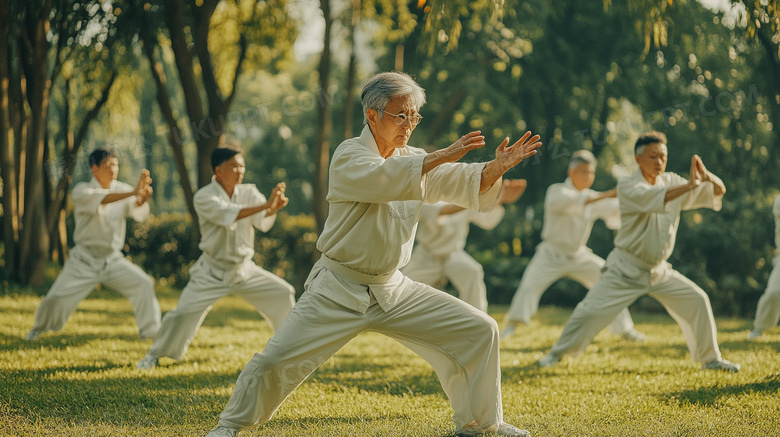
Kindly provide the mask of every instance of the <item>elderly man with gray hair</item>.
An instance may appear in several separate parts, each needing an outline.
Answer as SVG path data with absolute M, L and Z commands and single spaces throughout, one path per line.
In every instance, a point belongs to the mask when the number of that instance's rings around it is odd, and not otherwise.
M 726 190 L 722 181 L 706 169 L 699 155 L 692 155 L 689 180 L 667 171 L 667 138 L 663 133 L 652 131 L 640 135 L 635 145 L 635 157 L 640 169 L 633 175 L 620 179 L 617 186 L 621 217 L 621 226 L 614 240 L 614 248 L 608 256 L 602 275 L 578 305 L 567 322 L 559 339 L 547 355 L 537 363 L 545 368 L 556 364 L 564 354 L 579 356 L 593 339 L 617 314 L 643 295 L 649 295 L 660 302 L 682 329 L 692 360 L 703 363 L 703 369 L 737 372 L 740 366 L 723 359 L 717 343 L 717 332 L 713 314 L 708 296 L 700 287 L 674 269 L 667 261 L 673 250 L 681 211 L 704 207 L 719 210 Z
M 521 324 L 529 325 L 532 317 L 537 311 L 542 294 L 556 281 L 565 277 L 575 280 L 589 290 L 600 277 L 604 260 L 593 252 L 586 245 L 595 221 L 601 218 L 611 230 L 620 227 L 620 217 L 616 189 L 600 192 L 590 189 L 595 179 L 596 159 L 589 150 L 580 150 L 573 153 L 568 168 L 568 177 L 564 182 L 551 185 L 546 192 L 544 207 L 544 224 L 542 232 L 542 241 L 537 247 L 534 255 L 525 270 L 506 317 L 506 325 L 500 337 L 507 338 L 514 334 L 516 327 Z M 629 311 L 625 307 L 610 325 L 613 333 L 634 341 L 644 341 L 646 336 L 635 329 Z
M 405 277 L 399 270 L 409 261 L 422 204 L 443 201 L 482 212 L 492 209 L 501 192 L 503 174 L 537 151 L 539 137 L 527 132 L 510 147 L 508 137 L 497 147 L 494 159 L 486 163 L 457 163 L 469 151 L 486 145 L 479 131 L 466 134 L 451 145 L 431 153 L 406 145 L 411 134 L 422 118 L 418 112 L 425 102 L 424 90 L 405 73 L 380 73 L 369 80 L 361 93 L 365 126 L 360 136 L 342 142 L 333 154 L 329 175 L 329 214 L 316 246 L 323 254 L 314 266 L 305 285 L 304 293 L 261 354 L 256 354 L 240 374 L 233 393 L 216 427 L 207 436 L 234 436 L 239 431 L 268 421 L 286 398 L 313 371 L 359 333 L 370 330 L 392 337 L 428 361 L 433 367 L 453 408 L 458 435 L 480 435 L 490 431 L 505 436 L 526 436 L 530 433 L 503 422 L 497 324 L 490 316 L 451 295 Z

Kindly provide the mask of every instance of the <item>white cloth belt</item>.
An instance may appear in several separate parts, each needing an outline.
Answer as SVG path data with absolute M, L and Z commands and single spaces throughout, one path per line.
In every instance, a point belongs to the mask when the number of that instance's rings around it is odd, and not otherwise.
M 620 248 L 616 247 L 614 249 L 618 255 L 627 260 L 632 264 L 637 267 L 644 268 L 642 269 L 652 270 L 664 263 L 664 259 L 658 262 L 653 264 L 641 259 L 634 255 Z
M 339 275 L 355 283 L 368 285 L 371 284 L 383 284 L 389 282 L 389 281 L 395 273 L 395 271 L 386 274 L 374 275 L 358 272 L 330 258 L 323 254 L 318 262 L 321 265 Z
M 102 270 L 104 268 L 110 263 L 118 259 L 123 258 L 123 254 L 119 251 L 115 251 L 106 256 L 96 256 L 91 252 L 89 248 L 76 245 L 70 251 L 69 256 L 77 258 L 89 266 L 96 271 Z

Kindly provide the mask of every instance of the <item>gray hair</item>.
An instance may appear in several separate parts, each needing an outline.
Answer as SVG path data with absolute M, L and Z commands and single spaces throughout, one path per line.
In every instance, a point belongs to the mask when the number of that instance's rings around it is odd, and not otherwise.
M 361 95 L 361 100 L 364 116 L 363 123 L 367 124 L 367 118 L 366 113 L 368 109 L 374 109 L 380 112 L 380 119 L 383 115 L 383 112 L 390 100 L 396 97 L 410 95 L 418 110 L 426 103 L 425 90 L 412 79 L 408 74 L 399 72 L 387 72 L 377 74 L 369 80 L 363 88 Z
M 568 169 L 571 170 L 582 164 L 586 164 L 596 166 L 597 161 L 594 155 L 588 150 L 583 149 L 577 151 L 573 153 L 571 161 L 569 163 Z

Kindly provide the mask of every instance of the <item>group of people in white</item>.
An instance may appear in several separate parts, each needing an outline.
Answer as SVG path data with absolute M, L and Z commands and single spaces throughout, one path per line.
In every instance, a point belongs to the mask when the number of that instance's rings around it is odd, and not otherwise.
M 568 277 L 590 289 L 569 318 L 558 341 L 537 364 L 553 366 L 565 355 L 579 355 L 604 327 L 629 340 L 644 342 L 646 335 L 636 330 L 627 307 L 645 293 L 659 301 L 682 329 L 692 358 L 708 369 L 737 372 L 740 366 L 721 358 L 713 313 L 706 293 L 666 262 L 673 250 L 681 210 L 708 207 L 719 211 L 726 186 L 693 155 L 688 180 L 666 171 L 667 139 L 660 131 L 641 134 L 634 151 L 639 170 L 634 175 L 620 179 L 616 188 L 605 192 L 592 191 L 597 159 L 586 150 L 573 153 L 565 182 L 552 185 L 546 192 L 543 236 L 515 294 L 502 332 L 488 312 L 483 267 L 464 251 L 470 223 L 492 230 L 502 219 L 505 205 L 516 201 L 526 189 L 527 180 L 503 180 L 503 175 L 540 147 L 539 136 L 527 132 L 514 144 L 507 138 L 496 148 L 494 160 L 478 163 L 459 162 L 468 151 L 486 146 L 480 131 L 467 133 L 448 147 L 428 153 L 407 143 L 422 118 L 418 111 L 426 103 L 424 90 L 407 74 L 394 72 L 377 74 L 365 84 L 361 96 L 365 125 L 359 137 L 343 141 L 333 153 L 329 174 L 329 213 L 316 247 L 322 254 L 312 269 L 297 304 L 293 286 L 253 263 L 255 228 L 266 232 L 288 202 L 283 181 L 274 187 L 268 199 L 252 184 L 242 184 L 246 165 L 240 148 L 217 147 L 210 158 L 215 177 L 194 195 L 202 254 L 192 267 L 176 307 L 162 318 L 152 279 L 122 255 L 126 217 L 141 221 L 149 214 L 150 174 L 144 169 L 134 187 L 117 181 L 118 159 L 112 150 L 100 147 L 88 156 L 93 178 L 74 186 L 75 244 L 64 267 L 40 305 L 27 341 L 61 328 L 80 302 L 101 282 L 131 300 L 141 338 L 154 339 L 149 352 L 135 365 L 141 369 L 155 369 L 163 356 L 181 360 L 214 302 L 231 292 L 243 297 L 267 320 L 274 333 L 262 352 L 254 355 L 238 377 L 233 394 L 209 437 L 227 436 L 268 421 L 290 393 L 319 366 L 359 333 L 370 330 L 392 337 L 431 363 L 452 406 L 457 435 L 530 436 L 528 432 L 503 421 L 499 340 L 514 335 L 519 324 L 529 324 L 544 291 L 559 278 Z M 780 321 L 780 269 L 774 269 L 758 307 L 751 340 Z M 600 219 L 617 232 L 613 250 L 604 261 L 586 246 L 594 221 Z M 780 248 L 780 195 L 775 201 L 776 243 Z M 458 292 L 460 299 L 433 286 L 448 280 Z

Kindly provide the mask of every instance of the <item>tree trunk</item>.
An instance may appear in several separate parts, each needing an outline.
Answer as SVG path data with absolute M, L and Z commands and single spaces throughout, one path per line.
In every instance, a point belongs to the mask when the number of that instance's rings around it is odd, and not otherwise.
M 354 109 L 356 65 L 356 52 L 357 44 L 354 35 L 356 29 L 359 23 L 361 14 L 361 0 L 353 0 L 352 15 L 352 20 L 350 30 L 349 40 L 351 43 L 351 51 L 347 73 L 347 94 L 345 108 L 345 139 L 353 138 L 353 115 Z
M 331 131 L 332 131 L 331 107 L 328 99 L 322 99 L 318 111 L 317 138 L 315 144 L 313 156 L 315 164 L 313 209 L 319 232 L 322 232 L 327 214 L 327 204 L 326 200 L 327 190 L 327 180 Z M 319 88 L 323 91 L 328 89 L 331 58 L 330 47 L 332 20 L 330 6 L 330 0 L 321 0 L 320 5 L 325 19 L 324 46 L 319 65 Z
M 17 272 L 17 247 L 19 226 L 17 214 L 17 189 L 16 162 L 14 152 L 14 134 L 10 116 L 10 89 L 11 75 L 9 51 L 10 14 L 8 0 L 0 0 L 0 177 L 2 181 L 3 234 L 5 271 L 8 279 L 15 279 Z
M 25 191 L 24 209 L 19 253 L 21 282 L 27 284 L 37 285 L 41 283 L 48 254 L 49 241 L 44 206 L 42 170 L 43 164 L 43 150 L 45 146 L 45 128 L 48 111 L 50 83 L 47 68 L 48 43 L 46 39 L 49 25 L 49 13 L 51 9 L 51 0 L 47 0 L 36 17 L 30 40 L 32 47 L 31 57 L 32 67 L 27 86 L 33 90 L 29 97 L 31 116 L 31 134 L 28 139 L 27 146 L 30 153 L 26 165 L 28 176 L 25 184 L 30 188 Z
M 94 106 L 87 111 L 75 135 L 70 120 L 69 98 L 66 97 L 64 112 L 65 116 L 64 127 L 66 133 L 63 168 L 62 174 L 52 195 L 51 207 L 47 216 L 47 224 L 49 231 L 53 232 L 62 225 L 58 222 L 61 216 L 60 212 L 66 208 L 66 201 L 69 188 L 73 178 L 78 153 L 87 136 L 89 126 L 96 118 L 103 106 L 107 103 L 111 89 L 117 76 L 114 71 L 102 89 L 101 96 Z M 66 81 L 65 92 L 69 94 L 69 88 L 68 81 Z
M 427 126 L 426 145 L 433 145 L 446 129 L 450 127 L 455 113 L 462 105 L 468 95 L 468 89 L 462 85 L 456 85 L 442 108 L 436 115 L 431 123 Z
M 154 51 L 156 43 L 150 31 L 145 26 L 140 30 L 143 43 L 143 49 L 149 62 L 152 75 L 157 89 L 156 98 L 162 115 L 168 126 L 168 141 L 173 151 L 175 163 L 180 180 L 188 210 L 192 220 L 194 229 L 199 239 L 199 231 L 198 218 L 194 206 L 192 185 L 186 167 L 180 131 L 175 119 L 166 86 L 167 79 L 162 65 L 156 58 Z

